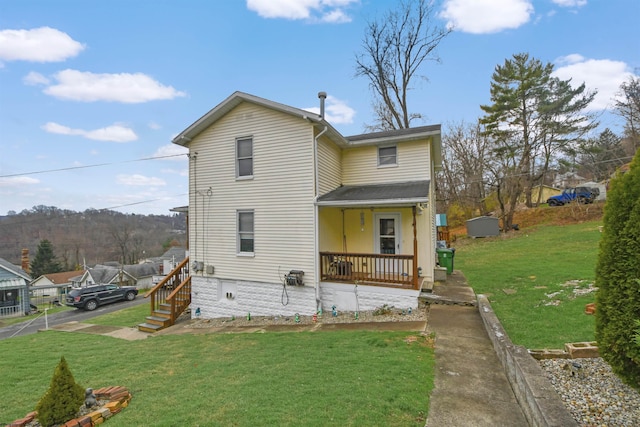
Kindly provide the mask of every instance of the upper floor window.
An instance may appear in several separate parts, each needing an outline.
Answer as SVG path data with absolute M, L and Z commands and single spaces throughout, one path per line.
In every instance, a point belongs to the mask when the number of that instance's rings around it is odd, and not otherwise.
M 244 138 L 236 140 L 236 177 L 249 177 L 253 176 L 253 145 L 252 138 Z
M 389 146 L 385 147 L 378 147 L 378 166 L 393 166 L 397 165 L 397 146 Z
M 253 254 L 254 250 L 254 210 L 243 210 L 237 212 L 238 248 L 238 253 L 247 254 Z

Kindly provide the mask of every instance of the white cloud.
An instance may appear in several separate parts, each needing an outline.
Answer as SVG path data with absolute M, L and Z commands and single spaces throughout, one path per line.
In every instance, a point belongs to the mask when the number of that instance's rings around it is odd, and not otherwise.
M 153 130 L 158 130 L 162 128 L 163 127 L 159 124 L 153 121 L 151 121 L 148 123 L 148 127 Z
M 350 22 L 351 18 L 345 13 L 344 8 L 358 2 L 360 0 L 247 0 L 246 3 L 249 10 L 256 12 L 260 16 L 264 18 L 281 18 L 293 20 L 316 20 L 331 23 L 339 23 Z
M 326 100 L 325 109 L 325 119 L 329 122 L 335 124 L 348 124 L 353 123 L 353 119 L 356 113 L 354 109 L 348 106 L 346 101 L 341 100 L 329 95 Z M 320 114 L 320 110 L 319 107 L 302 108 L 316 114 Z
M 116 124 L 103 128 L 92 130 L 75 129 L 52 122 L 48 122 L 41 128 L 50 133 L 75 136 L 81 136 L 88 139 L 102 141 L 117 142 L 121 143 L 134 141 L 138 139 L 138 137 L 132 129 L 121 125 Z
M 188 149 L 178 145 L 172 143 L 159 147 L 155 152 L 152 157 L 176 156 L 177 157 L 170 157 L 166 160 L 174 160 L 185 161 L 187 158 L 186 154 L 188 154 Z M 183 155 L 179 157 L 178 155 Z
M 67 69 L 56 73 L 54 77 L 58 83 L 45 89 L 44 93 L 60 99 L 88 102 L 101 101 L 108 101 L 126 103 L 140 103 L 157 100 L 162 100 L 185 96 L 186 94 L 177 90 L 170 86 L 164 86 L 152 78 L 142 73 L 98 74 Z
M 39 73 L 35 72 L 29 72 L 23 79 L 23 83 L 30 86 L 41 85 L 45 85 L 49 83 L 49 79 L 46 78 L 46 77 Z
M 351 22 L 352 19 L 341 9 L 336 9 L 327 13 L 322 16 L 321 21 L 331 23 L 346 23 Z
M 534 10 L 531 0 L 445 0 L 443 9 L 440 13 L 440 17 L 447 20 L 447 26 L 459 31 L 476 34 L 495 33 L 507 29 L 515 29 L 528 22 Z
M 21 60 L 35 62 L 59 62 L 78 55 L 86 46 L 74 40 L 67 34 L 58 30 L 48 27 L 41 27 L 30 30 L 4 30 L 0 31 L 0 60 L 11 61 Z
M 40 180 L 33 178 L 25 176 L 17 176 L 15 177 L 10 177 L 0 178 L 0 187 L 16 187 L 26 185 L 31 185 L 40 183 Z
M 556 59 L 555 64 L 564 64 L 554 70 L 553 75 L 563 80 L 572 79 L 571 83 L 575 87 L 585 82 L 587 90 L 597 90 L 597 94 L 589 109 L 593 111 L 598 111 L 607 109 L 612 107 L 612 101 L 619 89 L 620 85 L 632 75 L 630 68 L 625 62 L 606 59 L 602 59 L 598 60 L 585 58 L 578 54 L 572 54 Z
M 559 6 L 564 7 L 581 7 L 587 4 L 587 0 L 552 0 L 552 2 Z
M 137 174 L 129 175 L 123 174 L 119 174 L 117 178 L 118 183 L 125 185 L 132 186 L 165 186 L 166 182 L 160 178 L 152 177 L 148 177 L 141 175 Z

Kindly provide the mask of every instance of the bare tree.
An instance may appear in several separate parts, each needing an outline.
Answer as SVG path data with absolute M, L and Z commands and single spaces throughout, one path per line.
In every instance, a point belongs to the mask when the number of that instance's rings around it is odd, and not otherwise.
M 489 149 L 487 139 L 482 133 L 479 124 L 473 124 L 461 122 L 447 125 L 446 131 L 443 135 L 443 168 L 438 180 L 438 199 L 444 203 L 443 208 L 447 209 L 453 206 L 459 207 L 467 218 L 478 213 L 484 213 L 483 199 L 486 195 L 485 177 L 486 171 L 485 162 Z
M 370 87 L 374 94 L 373 108 L 375 117 L 375 124 L 366 126 L 370 130 L 385 130 L 409 128 L 412 120 L 422 116 L 418 113 L 410 113 L 408 106 L 408 91 L 412 89 L 411 84 L 423 62 L 427 60 L 439 61 L 436 51 L 439 43 L 452 31 L 434 23 L 435 6 L 429 0 L 408 0 L 400 2 L 398 9 L 385 14 L 381 20 L 368 23 L 363 42 L 364 53 L 356 55 L 356 76 L 364 76 L 369 79 Z
M 628 154 L 632 155 L 640 146 L 640 76 L 630 76 L 628 80 L 622 83 L 618 94 L 618 98 L 615 102 L 615 112 L 626 121 L 624 128 L 625 133 L 625 137 L 631 141 L 633 152 Z
M 109 230 L 114 243 L 118 247 L 119 251 L 119 262 L 124 265 L 127 261 L 127 257 L 133 233 L 133 228 L 129 220 L 123 223 L 118 223 L 114 221 Z

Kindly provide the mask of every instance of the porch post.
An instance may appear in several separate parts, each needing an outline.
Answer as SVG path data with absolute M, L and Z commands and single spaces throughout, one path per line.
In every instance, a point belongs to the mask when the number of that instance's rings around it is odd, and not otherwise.
M 418 284 L 419 280 L 418 275 L 418 264 L 417 266 L 418 258 L 418 253 L 417 232 L 416 209 L 416 205 L 412 207 L 413 225 L 413 285 L 414 289 L 418 289 Z

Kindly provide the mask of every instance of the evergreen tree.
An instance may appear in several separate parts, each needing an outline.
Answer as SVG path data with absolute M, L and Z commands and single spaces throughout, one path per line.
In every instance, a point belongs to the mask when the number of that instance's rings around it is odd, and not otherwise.
M 79 410 L 84 401 L 85 392 L 82 386 L 76 383 L 64 357 L 62 357 L 54 372 L 49 389 L 41 399 L 37 405 L 38 419 L 41 424 L 46 427 L 58 424 L 63 424 L 76 417 Z
M 31 274 L 34 279 L 39 277 L 44 274 L 61 272 L 62 268 L 55 256 L 53 246 L 50 241 L 45 239 L 46 240 L 41 240 L 38 246 L 36 254 L 30 266 L 31 270 Z
M 596 95 L 587 91 L 584 83 L 574 88 L 566 81 L 553 76 L 553 64 L 546 64 L 521 52 L 495 67 L 490 88 L 492 105 L 482 105 L 481 109 L 487 114 L 479 120 L 485 127 L 485 134 L 494 143 L 489 157 L 498 161 L 489 161 L 494 177 L 494 186 L 504 186 L 496 189 L 501 198 L 503 229 L 510 229 L 517 202 L 523 193 L 526 197 L 527 206 L 532 206 L 531 195 L 533 186 L 540 183 L 548 169 L 553 156 L 572 146 L 597 125 L 585 110 Z
M 628 172 L 613 179 L 608 192 L 604 218 L 604 232 L 601 240 L 599 256 L 596 271 L 597 301 L 596 324 L 596 337 L 601 356 L 609 363 L 615 373 L 632 386 L 640 389 L 640 341 L 635 339 L 636 324 L 640 316 L 640 152 L 638 150 Z

